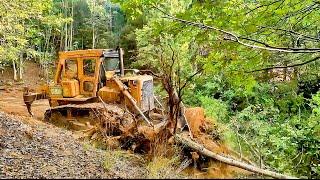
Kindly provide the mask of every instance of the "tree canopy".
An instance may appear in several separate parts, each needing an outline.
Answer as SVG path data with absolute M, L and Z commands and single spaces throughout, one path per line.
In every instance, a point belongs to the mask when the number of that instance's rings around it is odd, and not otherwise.
M 150 0 L 130 1 L 114 0 L 120 4 L 127 17 L 132 24 L 139 20 L 143 25 L 136 26 L 135 35 L 137 55 L 136 60 L 133 65 L 140 67 L 150 68 L 157 72 L 166 74 L 168 68 L 173 68 L 173 82 L 178 90 L 191 76 L 192 81 L 182 90 L 183 101 L 189 105 L 205 107 L 207 114 L 216 119 L 227 127 L 225 138 L 235 143 L 239 150 L 251 152 L 261 166 L 271 166 L 282 172 L 286 172 L 299 176 L 312 178 L 319 177 L 319 127 L 318 123 L 319 69 L 319 12 L 320 2 L 311 0 L 304 1 L 292 0 L 268 0 L 252 1 L 244 0 L 236 1 L 232 0 L 224 1 L 190 0 L 156 1 Z M 203 69 L 200 74 L 193 76 L 199 69 Z

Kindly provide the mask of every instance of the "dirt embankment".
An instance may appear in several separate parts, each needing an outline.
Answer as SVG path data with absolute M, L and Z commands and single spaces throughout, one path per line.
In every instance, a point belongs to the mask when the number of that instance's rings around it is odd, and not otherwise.
M 11 67 L 6 67 L 5 70 L 0 72 L 0 111 L 15 115 L 24 116 L 28 116 L 25 105 L 23 101 L 23 88 L 27 86 L 34 89 L 46 83 L 43 77 L 43 73 L 38 64 L 30 61 L 27 61 L 25 65 L 25 70 L 23 80 L 15 82 L 13 79 L 13 71 Z M 41 120 L 43 116 L 44 111 L 50 106 L 47 100 L 41 100 L 33 103 L 32 109 L 34 109 L 35 117 L 36 119 Z
M 40 85 L 46 82 L 46 77 L 43 76 L 45 76 L 39 65 L 39 64 L 36 63 L 31 61 L 26 61 L 23 75 L 23 80 L 19 80 L 18 82 L 14 82 L 13 77 L 13 69 L 10 67 L 4 67 L 6 68 L 2 71 L 0 71 L 0 86 L 3 85 L 15 85 L 15 87 L 19 87 L 26 86 L 35 87 L 38 85 Z

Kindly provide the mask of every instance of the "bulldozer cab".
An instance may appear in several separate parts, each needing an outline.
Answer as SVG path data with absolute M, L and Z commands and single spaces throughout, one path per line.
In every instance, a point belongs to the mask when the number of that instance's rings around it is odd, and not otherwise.
M 99 49 L 95 50 L 80 50 L 76 51 L 60 52 L 59 55 L 58 67 L 56 72 L 55 81 L 55 86 L 60 86 L 62 90 L 62 94 L 59 92 L 51 92 L 51 98 L 80 98 L 97 97 L 97 91 L 102 87 L 106 85 L 106 73 L 118 74 L 120 77 L 123 72 L 123 62 L 122 55 L 123 57 L 122 49 L 114 50 L 116 49 L 110 49 L 104 50 Z
M 53 107 L 70 104 L 81 104 L 99 101 L 98 96 L 104 101 L 108 103 L 123 104 L 133 111 L 136 109 L 132 104 L 134 103 L 144 112 L 154 109 L 153 90 L 153 77 L 148 75 L 136 75 L 138 70 L 132 69 L 124 69 L 123 60 L 123 52 L 121 48 L 115 49 L 104 49 L 82 50 L 62 52 L 59 53 L 59 60 L 54 81 L 54 85 L 50 85 L 48 94 L 50 106 Z M 123 89 L 128 89 L 130 92 L 131 99 L 122 95 Z
M 32 115 L 31 109 L 31 105 L 33 101 L 41 99 L 48 99 L 51 109 L 54 108 L 59 112 L 63 114 L 60 110 L 68 107 L 70 111 L 67 111 L 68 117 L 72 117 L 71 109 L 79 110 L 79 105 L 83 108 L 91 109 L 91 106 L 97 107 L 95 103 L 105 102 L 105 103 L 121 105 L 134 113 L 142 114 L 155 108 L 153 90 L 153 77 L 148 75 L 138 75 L 139 70 L 133 69 L 124 69 L 123 60 L 123 52 L 121 48 L 116 49 L 95 49 L 60 52 L 53 84 L 47 85 L 45 89 L 38 93 L 30 93 L 27 87 L 25 91 L 23 97 L 29 113 Z

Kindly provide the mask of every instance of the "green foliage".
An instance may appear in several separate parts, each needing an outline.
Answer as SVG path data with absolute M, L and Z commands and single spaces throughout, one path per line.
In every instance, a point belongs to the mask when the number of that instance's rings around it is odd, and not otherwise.
M 226 126 L 225 141 L 233 141 L 233 145 L 240 143 L 247 154 L 251 154 L 254 159 L 260 163 L 260 158 L 263 163 L 281 172 L 311 178 L 319 177 L 319 124 L 319 94 L 309 98 L 320 89 L 309 89 L 309 84 L 303 82 L 311 82 L 315 84 L 319 82 L 319 62 L 311 63 L 293 68 L 253 72 L 249 71 L 276 65 L 283 66 L 298 63 L 314 58 L 316 54 L 308 53 L 293 54 L 268 51 L 249 48 L 230 41 L 225 41 L 226 35 L 214 31 L 206 30 L 164 18 L 164 13 L 188 20 L 203 23 L 256 41 L 244 41 L 252 45 L 267 46 L 302 48 L 320 47 L 318 37 L 317 28 L 319 24 L 318 2 L 310 0 L 304 1 L 295 0 L 273 1 L 250 1 L 244 0 L 236 1 L 232 0 L 224 1 L 162 1 L 144 0 L 130 1 L 116 0 L 121 6 L 128 18 L 130 24 L 130 43 L 133 50 L 137 51 L 136 60 L 132 65 L 141 68 L 149 68 L 158 73 L 168 72 L 162 67 L 163 59 L 170 64 L 171 46 L 176 53 L 179 59 L 174 65 L 175 71 L 183 72 L 179 76 L 183 82 L 198 66 L 202 66 L 204 70 L 201 75 L 194 78 L 184 91 L 183 102 L 188 105 L 204 107 L 207 115 L 221 122 Z M 306 86 L 301 86 L 302 81 Z
M 205 108 L 206 112 L 206 116 L 207 115 L 214 118 L 214 119 L 218 119 L 223 122 L 226 122 L 228 119 L 228 109 L 227 105 L 220 100 L 203 96 L 200 96 L 199 99 L 201 103 L 201 107 Z
M 39 30 L 40 21 L 47 21 L 46 14 L 52 8 L 50 0 L 43 1 L 37 0 L 24 0 L 23 2 L 19 1 L 8 1 L 6 0 L 1 2 L 0 9 L 0 15 L 2 18 L 0 32 L 0 36 L 2 40 L 1 44 L 0 53 L 0 57 L 1 61 L 13 61 L 17 60 L 20 56 L 21 52 L 24 53 L 24 52 L 32 54 L 32 50 L 33 50 L 31 42 L 37 42 L 36 36 L 42 33 L 40 29 Z
M 48 76 L 51 72 L 51 68 L 54 64 L 58 51 L 65 50 L 85 49 L 92 48 L 92 44 L 95 40 L 95 48 L 113 48 L 120 44 L 119 40 L 121 30 L 124 24 L 124 17 L 118 6 L 106 0 L 11 0 L 13 1 L 3 0 L 0 5 L 0 14 L 1 18 L 0 27 L 0 62 L 2 65 L 13 66 L 15 71 L 19 73 L 20 78 L 23 78 L 22 74 L 24 70 L 24 64 L 25 60 L 32 60 L 40 64 Z M 16 81 L 18 77 L 14 77 Z
M 206 109 L 207 115 L 217 119 L 229 126 L 229 130 L 224 133 L 227 141 L 234 141 L 229 145 L 234 146 L 238 136 L 243 147 L 246 151 L 251 152 L 252 156 L 258 159 L 262 156 L 262 161 L 267 165 L 276 169 L 281 172 L 291 174 L 298 176 L 315 177 L 319 177 L 319 170 L 318 166 L 319 162 L 319 126 L 318 122 L 319 118 L 319 94 L 315 95 L 310 103 L 311 109 L 305 109 L 303 105 L 307 103 L 303 98 L 292 91 L 292 86 L 289 82 L 287 85 L 282 84 L 278 86 L 276 90 L 270 92 L 272 85 L 259 83 L 253 89 L 250 96 L 238 96 L 234 90 L 222 88 L 227 87 L 223 82 L 218 86 L 219 82 L 212 82 L 205 86 L 211 93 L 216 94 L 219 90 L 221 94 L 219 99 L 211 98 L 202 95 L 204 91 L 198 91 L 195 96 L 189 98 L 196 98 L 201 102 L 200 105 Z

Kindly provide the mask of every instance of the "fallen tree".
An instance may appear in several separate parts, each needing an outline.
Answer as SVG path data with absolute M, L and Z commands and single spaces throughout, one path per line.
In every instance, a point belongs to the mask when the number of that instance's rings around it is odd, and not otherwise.
M 286 175 L 271 171 L 270 170 L 262 169 L 258 167 L 235 160 L 229 157 L 225 157 L 209 150 L 202 145 L 192 140 L 192 139 L 185 135 L 181 134 L 176 134 L 174 135 L 176 142 L 177 142 L 182 144 L 196 151 L 205 156 L 215 159 L 219 161 L 227 164 L 233 166 L 250 171 L 256 173 L 280 179 L 298 179 L 298 178 L 291 176 Z

